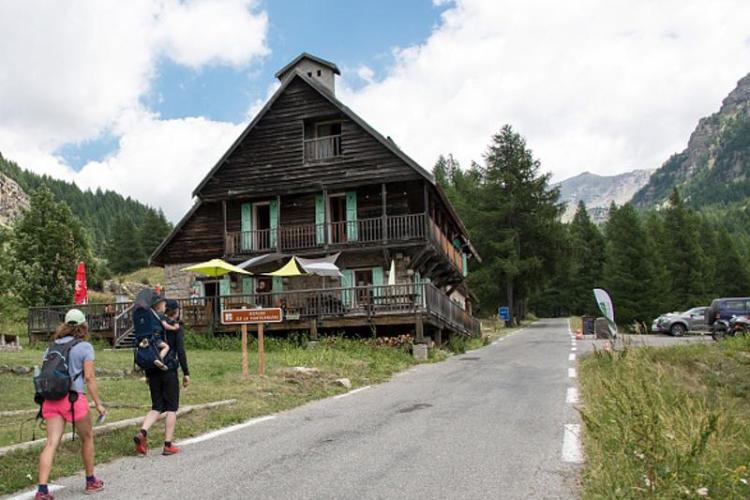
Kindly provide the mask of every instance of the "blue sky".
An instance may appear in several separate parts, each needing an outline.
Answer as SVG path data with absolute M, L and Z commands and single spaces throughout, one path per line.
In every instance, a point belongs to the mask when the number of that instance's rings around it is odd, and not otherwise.
M 246 114 L 252 103 L 266 98 L 267 90 L 274 80 L 274 73 L 304 50 L 334 62 L 343 70 L 350 69 L 348 81 L 354 88 L 365 83 L 352 75 L 357 67 L 363 64 L 374 70 L 376 80 L 393 61 L 392 48 L 415 45 L 426 40 L 439 21 L 445 6 L 435 6 L 431 0 L 381 0 L 370 2 L 335 0 L 265 0 L 258 4 L 258 9 L 267 11 L 269 20 L 268 45 L 271 54 L 240 69 L 225 65 L 210 65 L 195 69 L 161 58 L 156 69 L 157 75 L 150 92 L 141 99 L 144 105 L 163 119 L 175 119 L 198 116 L 217 121 L 236 123 L 246 121 Z M 106 132 L 98 138 L 81 143 L 66 144 L 55 152 L 77 171 L 89 161 L 100 161 L 117 149 L 118 137 Z
M 690 0 L 688 9 L 684 0 L 566 0 L 79 0 L 74 2 L 0 1 L 0 31 L 3 35 L 0 64 L 0 153 L 27 169 L 77 183 L 82 189 L 110 189 L 162 208 L 171 220 L 179 220 L 194 202 L 191 192 L 251 120 L 249 114 L 267 99 L 276 71 L 304 50 L 337 63 L 342 72 L 335 91 L 341 100 L 382 134 L 391 136 L 409 156 L 429 170 L 441 154 L 453 154 L 464 167 L 480 161 L 493 134 L 508 123 L 523 136 L 554 182 L 588 171 L 606 176 L 635 169 L 654 169 L 685 146 L 699 119 L 716 111 L 736 82 L 750 71 L 750 3 L 746 0 Z

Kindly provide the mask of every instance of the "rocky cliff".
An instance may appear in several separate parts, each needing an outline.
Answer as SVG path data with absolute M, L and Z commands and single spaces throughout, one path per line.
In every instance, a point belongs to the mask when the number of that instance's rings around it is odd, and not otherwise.
M 722 205 L 735 202 L 744 202 L 750 195 L 750 74 L 740 80 L 734 90 L 723 100 L 720 110 L 712 115 L 701 119 L 689 139 L 686 149 L 670 158 L 654 173 L 649 182 L 633 198 L 634 205 L 641 207 L 659 207 L 668 199 L 673 187 L 678 187 L 689 204 L 699 208 L 711 205 Z
M 573 218 L 579 201 L 584 201 L 591 217 L 595 222 L 600 223 L 606 220 L 610 204 L 614 202 L 619 205 L 628 202 L 638 190 L 648 183 L 652 170 L 636 170 L 612 176 L 603 176 L 585 172 L 561 182 L 555 186 L 560 188 L 560 201 L 566 203 L 566 209 L 563 215 L 563 221 L 568 222 Z
M 0 174 L 0 225 L 11 225 L 29 205 L 28 197 L 21 187 L 13 180 L 1 173 Z

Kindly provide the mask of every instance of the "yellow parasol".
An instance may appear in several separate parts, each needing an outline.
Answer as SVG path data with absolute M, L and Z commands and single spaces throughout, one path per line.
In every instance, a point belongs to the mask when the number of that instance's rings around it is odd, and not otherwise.
M 264 273 L 264 275 L 273 276 L 287 277 L 298 276 L 302 276 L 308 274 L 301 270 L 297 264 L 296 260 L 293 256 L 284 266 L 277 270 L 269 273 Z
M 219 277 L 232 272 L 251 275 L 252 273 L 226 262 L 221 259 L 212 259 L 212 260 L 183 268 L 180 270 L 200 273 L 212 277 Z

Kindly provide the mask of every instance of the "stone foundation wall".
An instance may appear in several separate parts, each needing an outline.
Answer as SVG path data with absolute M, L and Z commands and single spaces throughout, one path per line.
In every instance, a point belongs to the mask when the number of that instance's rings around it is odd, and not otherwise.
M 192 283 L 201 275 L 194 273 L 179 270 L 192 264 L 172 264 L 164 266 L 165 281 L 163 285 L 165 293 L 169 298 L 186 298 L 190 297 Z

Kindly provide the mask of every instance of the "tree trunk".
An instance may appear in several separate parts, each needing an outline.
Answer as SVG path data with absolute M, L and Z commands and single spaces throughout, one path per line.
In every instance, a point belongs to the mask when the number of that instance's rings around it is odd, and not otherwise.
M 507 302 L 510 318 L 509 322 L 511 326 L 515 326 L 515 312 L 513 295 L 514 291 L 514 284 L 513 280 L 510 276 L 506 276 L 506 290 Z

